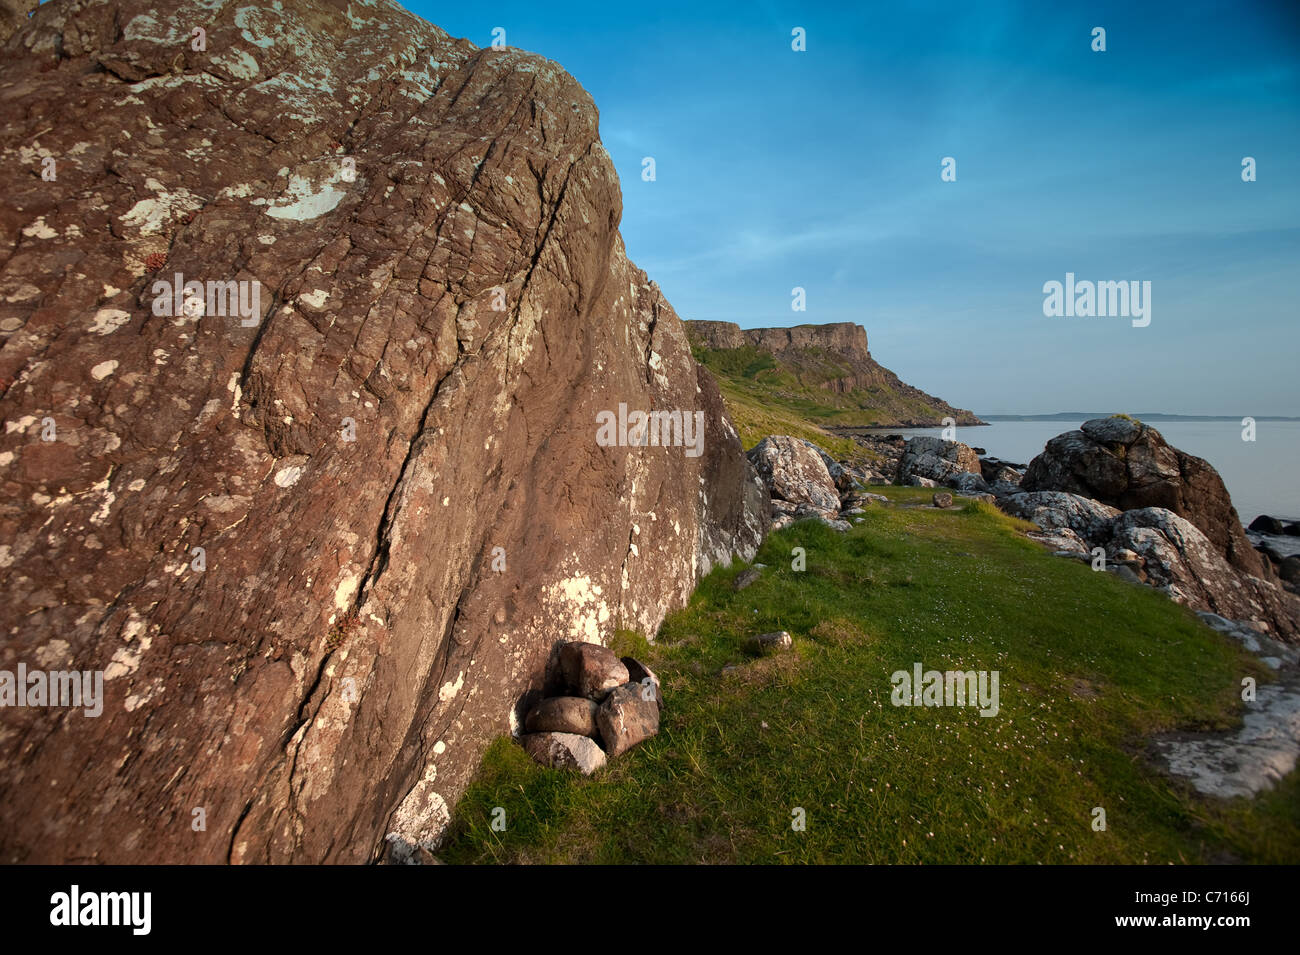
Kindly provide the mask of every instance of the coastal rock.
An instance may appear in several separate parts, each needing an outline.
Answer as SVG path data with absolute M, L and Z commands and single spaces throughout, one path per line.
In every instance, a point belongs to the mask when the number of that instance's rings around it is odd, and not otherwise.
M 748 452 L 748 458 L 768 488 L 772 498 L 796 504 L 807 504 L 824 514 L 837 514 L 840 506 L 839 491 L 831 477 L 821 456 L 808 442 L 787 436 L 768 436 Z
M 575 769 L 586 775 L 590 775 L 606 765 L 608 755 L 590 737 L 570 733 L 556 732 L 544 732 L 523 736 L 522 743 L 525 749 L 534 760 L 544 766 L 559 769 Z
M 945 483 L 961 474 L 980 474 L 980 461 L 974 451 L 967 445 L 930 436 L 918 436 L 910 439 L 905 443 L 898 468 L 898 483 L 907 485 L 912 477 L 920 477 L 941 483 Z
M 1267 566 L 1251 546 L 1219 474 L 1204 460 L 1171 447 L 1156 430 L 1133 419 L 1116 417 L 1086 421 L 1080 429 L 1051 438 L 1042 454 L 1032 460 L 1020 485 L 1026 491 L 1064 491 L 1081 495 L 1126 510 L 1154 507 L 1168 509 L 1198 526 L 1230 564 L 1251 575 L 1267 575 Z
M 611 758 L 615 758 L 658 732 L 660 707 L 655 699 L 646 699 L 642 687 L 638 685 L 626 685 L 615 689 L 601 705 L 597 715 L 597 721 L 607 754 Z
M 1265 515 L 1259 515 L 1248 526 L 1248 530 L 1273 535 L 1281 535 L 1286 533 L 1286 524 L 1277 518 Z
M 1300 638 L 1300 600 L 1274 583 L 1239 572 L 1224 559 L 1210 540 L 1191 522 L 1164 508 L 1142 508 L 1124 512 L 1111 523 L 1108 554 L 1128 550 L 1138 555 L 1149 582 L 1168 593 L 1172 598 L 1197 610 L 1208 611 L 1230 619 L 1251 621 L 1290 642 Z
M 1015 485 L 1019 485 L 1023 477 L 1024 465 L 1012 465 L 993 457 L 985 457 L 980 460 L 980 474 L 990 486 L 999 482 Z
M 490 742 L 508 731 L 522 696 L 539 685 L 556 636 L 606 642 L 620 625 L 652 634 L 712 565 L 753 557 L 769 518 L 765 491 L 750 470 L 713 378 L 694 363 L 684 326 L 658 287 L 626 258 L 619 182 L 590 95 L 554 62 L 516 48 L 476 48 L 386 0 L 229 5 L 190 1 L 57 0 L 20 19 L 0 61 L 4 162 L 0 164 L 0 372 L 4 495 L 0 668 L 48 657 L 106 672 L 104 714 L 93 720 L 35 707 L 5 709 L 0 749 L 0 859 L 7 863 L 365 863 L 382 857 L 389 833 L 419 847 L 437 839 Z M 697 446 L 601 444 L 596 421 L 625 407 L 703 422 Z M 196 806 L 207 806 L 206 837 L 189 828 Z M 196 23 L 206 28 L 206 52 L 188 43 Z M 57 179 L 43 180 L 43 156 L 57 159 Z M 56 422 L 57 440 L 41 440 L 43 418 Z

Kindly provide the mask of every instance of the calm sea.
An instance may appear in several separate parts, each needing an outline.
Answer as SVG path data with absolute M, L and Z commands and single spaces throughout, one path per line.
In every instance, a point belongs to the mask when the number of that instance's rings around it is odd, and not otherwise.
M 1300 421 L 1257 421 L 1255 442 L 1243 442 L 1240 422 L 1191 419 L 1150 423 L 1172 445 L 1208 461 L 1221 475 L 1244 524 L 1261 514 L 1300 521 Z M 985 449 L 988 454 L 1013 462 L 1025 464 L 1042 451 L 1050 437 L 1079 428 L 1081 421 L 995 421 L 986 426 L 957 428 L 957 441 Z M 926 434 L 940 436 L 941 429 L 892 430 L 907 436 Z

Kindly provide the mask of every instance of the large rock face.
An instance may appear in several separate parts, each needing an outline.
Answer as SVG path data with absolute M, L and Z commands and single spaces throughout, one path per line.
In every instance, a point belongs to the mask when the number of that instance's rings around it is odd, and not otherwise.
M 376 857 L 384 843 L 432 845 L 488 740 L 509 729 L 556 640 L 602 641 L 620 624 L 652 633 L 712 563 L 756 551 L 769 517 L 712 379 L 693 363 L 682 324 L 657 288 L 624 257 L 619 186 L 588 93 L 551 61 L 515 50 L 478 49 L 384 1 L 285 0 L 276 11 L 214 0 L 157 7 L 139 0 L 57 0 L 19 26 L 0 60 L 0 245 L 0 370 L 4 432 L 0 439 L 0 563 L 6 578 L 0 668 L 105 670 L 103 716 L 52 708 L 5 709 L 0 730 L 0 857 L 6 862 L 357 862 Z M 614 441 L 597 440 L 598 414 L 622 418 L 624 411 L 675 411 L 700 428 L 640 446 L 619 423 Z M 246 309 L 232 318 L 219 291 L 241 281 Z M 158 283 L 204 282 L 194 297 Z M 192 49 L 193 27 L 204 28 L 206 50 Z
M 1251 546 L 1220 476 L 1207 461 L 1170 446 L 1158 431 L 1135 420 L 1118 417 L 1086 421 L 1078 431 L 1067 432 L 1050 440 L 1043 453 L 1030 462 L 1020 486 L 1024 491 L 1063 491 L 1079 494 L 1125 510 L 1152 507 L 1166 508 L 1197 526 L 1233 566 L 1252 575 L 1268 575 L 1267 564 Z

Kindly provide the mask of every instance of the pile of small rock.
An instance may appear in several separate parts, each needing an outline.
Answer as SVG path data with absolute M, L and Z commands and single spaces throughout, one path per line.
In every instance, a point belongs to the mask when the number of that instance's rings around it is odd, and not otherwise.
M 589 775 L 605 765 L 607 759 L 617 756 L 657 733 L 662 702 L 660 682 L 654 672 L 631 657 L 620 658 L 609 648 L 579 640 L 560 644 L 553 659 L 553 672 L 563 691 L 534 705 L 525 716 L 522 746 L 538 763 L 555 768 L 572 768 Z

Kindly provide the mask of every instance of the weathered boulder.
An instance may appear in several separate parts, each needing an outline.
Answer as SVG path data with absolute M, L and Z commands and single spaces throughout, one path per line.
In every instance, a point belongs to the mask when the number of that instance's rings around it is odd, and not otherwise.
M 575 695 L 599 702 L 605 698 L 613 689 L 628 682 L 629 675 L 626 667 L 612 650 L 601 645 L 580 641 L 572 641 L 560 645 L 557 652 L 559 665 L 567 690 Z
M 1300 637 L 1300 600 L 1274 583 L 1239 572 L 1224 559 L 1213 544 L 1194 524 L 1163 508 L 1143 508 L 1123 512 L 1111 523 L 1108 552 L 1131 551 L 1140 556 L 1147 581 L 1166 592 L 1175 600 L 1199 611 L 1208 611 L 1233 620 L 1255 621 L 1254 625 L 1291 642 Z
M 1079 429 L 1050 439 L 1044 451 L 1029 463 L 1020 487 L 1026 491 L 1063 491 L 1079 494 L 1125 510 L 1152 507 L 1168 509 L 1198 526 L 1225 558 L 1237 568 L 1253 575 L 1267 574 L 1266 565 L 1251 546 L 1220 476 L 1206 461 L 1170 446 L 1158 431 L 1138 421 L 1118 416 L 1087 421 Z
M 584 697 L 553 697 L 542 701 L 530 710 L 525 719 L 525 728 L 528 733 L 568 733 L 586 736 L 595 736 L 597 732 L 596 715 L 599 704 Z
M 0 604 L 0 668 L 24 663 L 104 671 L 104 714 L 95 720 L 41 708 L 7 709 L 0 744 L 0 859 L 6 863 L 363 862 L 382 857 L 387 834 L 431 849 L 488 742 L 517 724 L 520 696 L 540 682 L 555 636 L 605 642 L 620 625 L 651 634 L 711 565 L 756 553 L 769 514 L 713 379 L 694 363 L 682 324 L 656 285 L 628 261 L 620 235 L 621 193 L 590 96 L 554 62 L 516 49 L 478 49 L 385 0 L 356 4 L 301 0 L 218 11 L 209 1 L 63 0 L 43 5 L 8 39 L 0 63 L 0 391 L 0 538 L 6 593 Z M 600 442 L 598 416 L 616 416 L 621 407 L 663 412 L 659 445 Z M 205 26 L 206 52 L 190 47 L 193 25 Z M 206 808 L 206 834 L 191 830 L 194 807 Z
M 766 485 L 772 498 L 796 504 L 806 504 L 827 515 L 836 514 L 840 507 L 839 491 L 829 473 L 825 463 L 815 447 L 803 440 L 785 436 L 768 436 L 749 451 L 747 456 Z
M 898 483 L 907 485 L 914 476 L 941 483 L 945 483 L 958 475 L 968 473 L 979 475 L 981 469 L 978 455 L 967 445 L 930 436 L 918 436 L 910 439 L 905 443 L 898 467 Z
M 522 741 L 525 749 L 538 763 L 555 769 L 575 769 L 589 776 L 607 764 L 607 755 L 594 740 L 586 736 L 561 732 L 542 732 L 525 736 Z
M 658 732 L 660 708 L 656 699 L 642 685 L 630 684 L 615 689 L 602 703 L 597 714 L 597 721 L 608 757 L 614 758 Z

